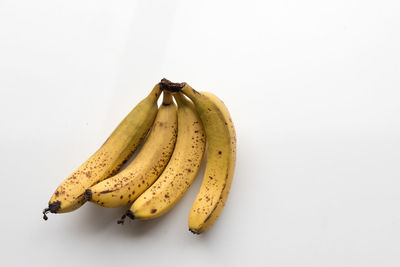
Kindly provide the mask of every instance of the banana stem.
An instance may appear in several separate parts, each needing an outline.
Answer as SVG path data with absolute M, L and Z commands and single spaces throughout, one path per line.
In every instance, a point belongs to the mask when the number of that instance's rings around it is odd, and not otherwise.
M 181 90 L 182 94 L 183 93 L 193 101 L 195 101 L 196 97 L 196 95 L 200 95 L 200 93 L 187 84 L 185 84 L 185 85 Z
M 199 95 L 200 93 L 184 82 L 180 83 L 174 83 L 164 78 L 160 81 L 159 85 L 164 92 L 167 91 L 174 93 L 178 92 L 182 92 L 183 93 L 187 96 L 194 101 L 196 97 L 196 95 Z
M 188 98 L 187 100 L 186 97 L 181 93 L 176 93 L 175 92 L 174 97 L 178 105 L 179 106 L 181 107 L 188 104 L 189 102 Z
M 170 92 L 168 91 L 163 91 L 163 99 L 162 104 L 163 106 L 167 106 L 171 104 L 172 102 L 172 96 Z
M 174 83 L 164 78 L 160 81 L 160 83 L 159 84 L 161 88 L 161 90 L 165 90 L 171 92 L 178 92 L 187 84 L 183 82 L 181 83 Z

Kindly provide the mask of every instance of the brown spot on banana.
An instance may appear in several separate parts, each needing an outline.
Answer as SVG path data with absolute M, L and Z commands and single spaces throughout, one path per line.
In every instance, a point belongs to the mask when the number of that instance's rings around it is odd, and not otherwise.
M 114 192 L 114 190 L 106 190 L 99 192 L 99 194 L 104 194 Z

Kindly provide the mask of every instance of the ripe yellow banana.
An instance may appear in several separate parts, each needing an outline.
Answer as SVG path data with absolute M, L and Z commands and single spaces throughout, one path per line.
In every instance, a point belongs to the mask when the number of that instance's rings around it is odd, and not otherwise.
M 158 83 L 148 96 L 139 103 L 124 119 L 117 127 L 102 146 L 94 154 L 66 179 L 59 186 L 49 201 L 49 206 L 43 212 L 45 221 L 47 218 L 46 213 L 60 213 L 73 211 L 85 203 L 84 191 L 91 186 L 111 176 L 118 171 L 136 149 L 145 137 L 155 118 L 158 110 L 157 101 L 161 93 L 161 89 Z
M 184 85 L 181 91 L 192 100 L 196 107 L 205 129 L 208 144 L 207 159 L 207 163 L 204 178 L 199 192 L 189 214 L 188 222 L 190 231 L 196 234 L 199 234 L 205 231 L 213 224 L 220 214 L 226 202 L 229 193 L 234 172 L 236 157 L 236 136 L 234 126 L 228 110 L 222 101 L 214 95 L 210 93 L 204 92 L 199 93 L 186 84 L 181 84 Z
M 168 92 L 164 90 L 163 97 L 163 101 L 148 137 L 140 151 L 133 161 L 122 171 L 114 176 L 103 181 L 89 188 L 85 193 L 86 199 L 104 207 L 117 207 L 125 205 L 132 202 L 154 183 L 154 182 L 161 174 L 171 157 L 175 145 L 177 134 L 177 109 L 175 104 L 172 99 L 172 95 Z
M 174 96 L 178 104 L 178 133 L 177 142 L 171 159 L 164 171 L 155 183 L 148 189 L 135 201 L 119 223 L 122 223 L 126 215 L 131 218 L 148 219 L 160 216 L 170 210 L 181 198 L 187 190 L 193 181 L 199 169 L 204 154 L 206 141 L 205 133 L 200 119 L 192 102 L 186 99 L 182 94 L 179 93 Z

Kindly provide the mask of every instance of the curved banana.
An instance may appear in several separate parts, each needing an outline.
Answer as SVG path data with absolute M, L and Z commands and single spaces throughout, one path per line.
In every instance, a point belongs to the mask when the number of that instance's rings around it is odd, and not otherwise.
M 154 121 L 158 110 L 157 101 L 161 93 L 160 85 L 158 83 L 148 96 L 139 103 L 124 119 L 117 127 L 102 146 L 85 162 L 67 178 L 61 184 L 50 199 L 48 208 L 43 211 L 43 219 L 47 219 L 46 213 L 61 213 L 73 211 L 85 203 L 84 191 L 91 186 L 111 176 L 118 171 L 136 149 L 145 137 Z
M 163 96 L 163 101 L 148 137 L 140 151 L 131 163 L 122 171 L 114 176 L 99 183 L 86 190 L 85 194 L 86 199 L 104 207 L 117 207 L 125 205 L 132 202 L 154 183 L 166 166 L 172 154 L 175 145 L 177 133 L 177 108 L 169 92 L 164 91 Z
M 214 95 L 210 93 L 203 92 L 199 93 L 186 84 L 181 84 L 184 85 L 181 91 L 192 100 L 196 107 L 204 126 L 208 143 L 207 162 L 204 178 L 199 192 L 189 214 L 188 222 L 190 231 L 196 234 L 199 234 L 205 231 L 213 224 L 220 214 L 226 202 L 230 189 L 233 177 L 236 159 L 236 136 L 234 127 L 229 112 L 223 102 Z
M 119 223 L 122 223 L 124 218 L 127 216 L 131 218 L 148 219 L 160 216 L 170 210 L 181 198 L 187 190 L 193 181 L 199 169 L 204 154 L 206 141 L 205 134 L 201 121 L 195 109 L 194 105 L 181 94 L 174 95 L 178 105 L 178 133 L 177 142 L 171 159 L 164 171 L 154 184 L 148 189 L 135 201 Z

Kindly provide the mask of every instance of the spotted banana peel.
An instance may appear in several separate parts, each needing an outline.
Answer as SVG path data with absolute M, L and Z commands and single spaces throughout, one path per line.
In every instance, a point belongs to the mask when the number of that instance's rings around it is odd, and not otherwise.
M 72 211 L 82 206 L 85 202 L 85 192 L 88 188 L 113 175 L 118 171 L 143 141 L 152 125 L 158 110 L 157 101 L 161 93 L 161 89 L 158 83 L 153 89 L 149 95 L 136 105 L 132 111 L 127 115 L 98 150 L 75 171 L 61 183 L 52 196 L 47 207 L 43 212 L 43 218 L 47 220 L 47 213 L 63 213 Z
M 114 176 L 107 179 L 87 189 L 85 193 L 86 199 L 101 206 L 110 208 L 115 207 L 119 207 L 131 203 L 135 200 L 148 188 L 149 188 L 160 175 L 170 160 L 172 153 L 174 149 L 177 136 L 177 108 L 172 99 L 171 93 L 164 91 L 163 101 L 160 107 L 152 128 L 142 148 L 130 164 L 125 169 Z
M 191 99 L 195 106 L 200 117 L 205 130 L 207 142 L 207 164 L 201 187 L 190 211 L 188 220 L 189 230 L 195 234 L 199 234 L 209 229 L 220 215 L 227 200 L 230 190 L 234 173 L 236 158 L 236 135 L 234 126 L 231 117 L 227 108 L 221 100 L 211 93 L 205 92 L 199 92 L 195 90 L 186 83 L 173 83 L 165 79 L 160 82 L 162 89 L 174 92 L 181 92 Z

